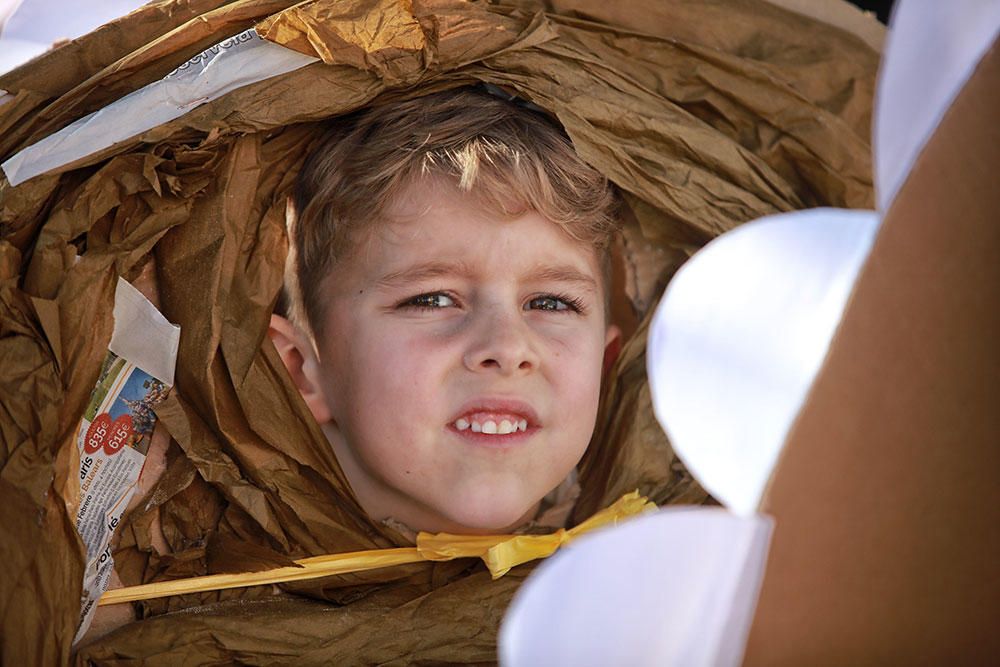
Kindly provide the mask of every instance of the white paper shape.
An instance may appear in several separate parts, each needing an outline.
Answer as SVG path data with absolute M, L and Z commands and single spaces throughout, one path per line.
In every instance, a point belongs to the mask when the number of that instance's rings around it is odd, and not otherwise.
M 768 517 L 739 518 L 719 508 L 671 508 L 577 540 L 540 566 L 517 593 L 500 629 L 498 647 L 501 666 L 510 667 L 569 665 L 576 667 L 619 665 L 735 666 L 740 663 L 761 583 L 772 524 Z
M 745 517 L 755 512 L 791 425 L 826 354 L 860 268 L 869 253 L 879 222 L 875 212 L 817 209 L 763 218 L 746 224 L 710 242 L 681 268 L 669 285 L 651 324 L 647 354 L 647 368 L 655 413 L 681 459 L 700 483 L 730 510 Z
M 251 28 L 203 51 L 159 81 L 152 83 L 81 119 L 19 152 L 3 163 L 2 167 L 11 185 L 17 185 L 33 177 L 87 156 L 179 117 L 197 107 L 244 86 L 303 67 L 319 60 L 274 43 L 264 40 Z
M 1000 34 L 1000 0 L 900 0 L 894 11 L 879 74 L 873 128 L 877 209 L 884 214 L 908 175 L 914 162 L 951 104 L 983 56 Z

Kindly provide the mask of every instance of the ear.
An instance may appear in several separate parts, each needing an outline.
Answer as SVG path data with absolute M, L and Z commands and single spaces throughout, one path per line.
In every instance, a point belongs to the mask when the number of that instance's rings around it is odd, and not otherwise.
M 271 315 L 268 334 L 292 380 L 317 422 L 321 424 L 331 421 L 332 417 L 321 380 L 320 367 L 315 351 L 307 335 L 287 319 L 278 315 Z
M 604 354 L 602 377 L 606 377 L 617 359 L 622 349 L 622 339 L 621 330 L 618 326 L 611 324 L 607 329 Z

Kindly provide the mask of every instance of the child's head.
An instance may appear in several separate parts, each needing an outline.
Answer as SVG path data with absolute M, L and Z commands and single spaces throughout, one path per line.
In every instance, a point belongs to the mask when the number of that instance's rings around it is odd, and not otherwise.
M 540 500 L 572 471 L 588 445 L 595 423 L 605 351 L 618 333 L 607 321 L 608 249 L 615 229 L 614 198 L 607 180 L 578 157 L 566 137 L 544 116 L 488 94 L 462 89 L 377 108 L 339 120 L 307 159 L 294 194 L 293 244 L 287 279 L 293 326 L 277 319 L 271 334 L 309 408 L 323 427 L 362 506 L 374 519 L 392 517 L 422 531 L 502 531 L 530 519 Z

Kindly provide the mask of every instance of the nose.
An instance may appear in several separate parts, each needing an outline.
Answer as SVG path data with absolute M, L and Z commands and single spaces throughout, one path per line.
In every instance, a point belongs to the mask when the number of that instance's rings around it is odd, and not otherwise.
M 502 312 L 498 309 L 492 309 L 480 316 L 473 326 L 469 344 L 464 356 L 464 363 L 467 368 L 475 372 L 491 371 L 506 375 L 512 375 L 528 373 L 538 367 L 540 359 L 532 343 L 532 333 L 519 312 Z

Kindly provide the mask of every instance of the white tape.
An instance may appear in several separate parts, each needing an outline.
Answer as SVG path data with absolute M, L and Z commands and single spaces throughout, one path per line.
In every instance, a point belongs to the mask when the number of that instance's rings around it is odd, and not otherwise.
M 81 119 L 19 152 L 3 163 L 2 167 L 11 185 L 17 185 L 37 176 L 101 151 L 179 117 L 191 110 L 241 87 L 301 68 L 319 60 L 262 39 L 252 28 L 220 42 L 192 58 L 159 81 L 152 83 Z

